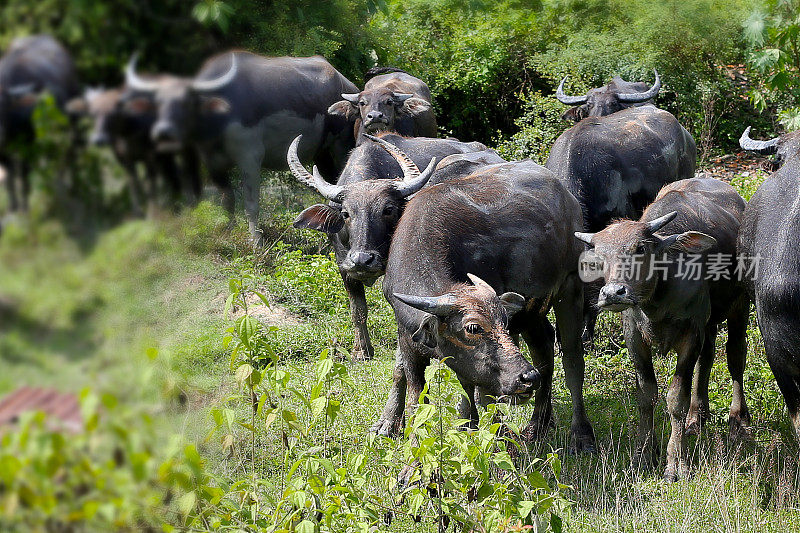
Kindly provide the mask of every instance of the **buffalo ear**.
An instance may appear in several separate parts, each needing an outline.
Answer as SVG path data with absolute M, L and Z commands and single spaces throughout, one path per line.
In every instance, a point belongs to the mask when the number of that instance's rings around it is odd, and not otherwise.
M 231 105 L 229 101 L 223 98 L 215 96 L 206 96 L 201 99 L 201 112 L 205 114 L 224 114 L 229 113 L 231 109 Z
M 715 238 L 703 233 L 694 231 L 689 231 L 683 233 L 670 236 L 663 239 L 660 248 L 662 249 L 668 249 L 671 251 L 688 253 L 693 254 L 700 254 L 716 246 L 717 242 Z
M 66 112 L 70 115 L 76 116 L 85 115 L 88 111 L 88 104 L 87 100 L 83 97 L 78 97 L 70 100 L 66 103 L 65 108 Z
M 564 120 L 578 123 L 583 117 L 581 111 L 581 107 L 579 106 L 577 107 L 572 107 L 563 113 L 561 117 L 563 121 Z
M 329 107 L 327 111 L 329 115 L 341 116 L 348 120 L 354 119 L 357 114 L 355 105 L 350 102 L 346 100 L 342 100 L 335 103 Z
M 417 330 L 411 335 L 411 340 L 417 343 L 425 346 L 430 349 L 435 349 L 437 345 L 437 332 L 439 324 L 438 323 L 439 319 L 435 316 L 430 314 L 426 314 Z
M 135 115 L 142 115 L 150 112 L 154 109 L 153 103 L 150 98 L 143 96 L 137 96 L 125 100 L 122 105 L 122 110 L 127 113 Z
M 399 109 L 399 112 L 411 116 L 416 116 L 430 111 L 432 107 L 430 103 L 422 98 L 413 97 L 407 99 Z
M 501 302 L 509 318 L 513 317 L 517 313 L 524 309 L 526 300 L 522 295 L 514 292 L 506 292 L 500 296 Z
M 301 212 L 293 223 L 293 227 L 310 229 L 326 233 L 333 234 L 338 233 L 342 228 L 344 224 L 344 219 L 338 209 L 322 204 L 317 204 L 308 208 Z

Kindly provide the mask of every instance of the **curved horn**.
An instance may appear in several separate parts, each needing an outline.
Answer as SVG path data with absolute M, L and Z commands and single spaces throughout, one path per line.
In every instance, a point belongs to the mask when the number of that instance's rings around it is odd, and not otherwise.
M 775 153 L 777 150 L 777 145 L 780 141 L 780 137 L 776 137 L 767 141 L 752 140 L 749 135 L 751 128 L 749 125 L 744 131 L 739 140 L 739 144 L 742 149 L 749 151 L 753 151 L 767 155 Z
M 557 89 L 556 94 L 556 98 L 562 103 L 569 105 L 575 105 L 587 103 L 586 102 L 588 98 L 586 95 L 580 96 L 569 96 L 563 93 L 563 87 L 567 77 L 565 76 L 561 81 Z
M 661 82 L 660 77 L 656 69 L 654 69 L 655 78 L 655 82 L 647 91 L 639 93 L 623 93 L 617 94 L 617 100 L 628 103 L 635 103 L 642 102 L 654 98 L 659 93 L 661 86 Z
M 235 53 L 231 53 L 231 63 L 228 71 L 223 75 L 212 80 L 194 80 L 192 83 L 192 87 L 195 91 L 208 92 L 215 91 L 220 89 L 232 81 L 236 76 L 238 69 L 237 57 Z
M 359 100 L 360 96 L 360 93 L 342 93 L 341 95 L 343 99 L 353 104 L 357 104 Z
M 393 99 L 401 103 L 405 102 L 405 101 L 414 96 L 413 94 L 409 93 L 405 93 L 393 92 L 392 95 Z
M 425 169 L 418 177 L 402 180 L 395 186 L 396 190 L 405 198 L 419 191 L 427 184 L 436 169 L 437 158 L 433 158 Z
M 419 169 L 412 159 L 396 146 L 381 138 L 370 135 L 365 133 L 364 136 L 372 141 L 377 143 L 381 146 L 391 155 L 396 159 L 402 170 L 404 175 L 402 180 L 406 181 L 420 176 Z
M 428 297 L 400 294 L 402 293 L 393 293 L 393 296 L 405 304 L 415 308 L 432 314 L 441 317 L 445 317 L 452 313 L 455 308 L 455 296 L 448 294 L 436 297 Z
M 467 272 L 467 276 L 474 286 L 482 289 L 487 290 L 496 295 L 496 292 L 493 287 L 483 280 L 476 275 Z
M 132 56 L 127 65 L 125 71 L 125 82 L 132 90 L 143 92 L 155 92 L 158 88 L 158 84 L 157 82 L 145 80 L 139 77 L 136 71 L 136 65 L 138 58 L 138 51 L 132 55 Z
M 594 234 L 595 233 L 574 232 L 574 236 L 580 240 L 581 241 L 591 246 L 593 245 L 592 241 Z
M 316 166 L 313 167 L 313 174 L 309 173 L 300 161 L 297 152 L 297 147 L 303 135 L 298 135 L 292 142 L 289 147 L 287 154 L 287 162 L 292 173 L 297 179 L 306 185 L 316 190 L 324 197 L 329 200 L 341 203 L 344 193 L 344 187 L 328 183 L 320 174 Z
M 35 83 L 27 83 L 25 84 L 17 85 L 9 87 L 6 91 L 6 93 L 13 97 L 17 97 L 25 95 L 34 92 L 36 85 Z
M 648 232 L 652 234 L 659 230 L 674 219 L 678 215 L 677 211 L 673 211 L 663 216 L 646 223 Z

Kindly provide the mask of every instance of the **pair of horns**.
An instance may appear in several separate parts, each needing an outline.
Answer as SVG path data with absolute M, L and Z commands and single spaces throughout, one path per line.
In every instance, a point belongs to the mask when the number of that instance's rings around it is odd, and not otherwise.
M 619 101 L 627 103 L 638 103 L 646 101 L 653 98 L 659 93 L 661 86 L 661 81 L 658 72 L 654 68 L 655 82 L 646 92 L 624 93 L 619 93 L 615 96 Z M 561 102 L 568 105 L 573 105 L 584 104 L 588 99 L 588 95 L 574 96 L 566 95 L 563 91 L 563 87 L 567 77 L 565 76 L 561 81 L 557 89 L 556 94 L 557 99 Z
M 445 317 L 451 314 L 455 310 L 456 304 L 456 299 L 454 295 L 448 293 L 440 296 L 417 296 L 398 293 L 392 295 L 402 302 L 412 307 L 440 317 Z M 486 282 L 477 276 L 468 272 L 467 276 L 473 284 L 475 286 L 483 290 L 487 290 L 496 296 L 496 291 Z
M 752 140 L 749 135 L 751 128 L 749 125 L 744 131 L 739 140 L 739 144 L 742 149 L 749 151 L 754 151 L 765 155 L 774 154 L 777 150 L 780 137 L 776 137 L 766 141 Z
M 393 92 L 392 95 L 393 99 L 399 103 L 403 103 L 410 98 L 414 96 L 412 93 L 405 93 Z M 340 95 L 344 98 L 344 99 L 353 104 L 357 104 L 359 100 L 361 93 L 344 93 Z
M 407 197 L 419 191 L 429 180 L 436 168 L 436 158 L 432 159 L 422 173 L 412 159 L 396 146 L 383 139 L 367 134 L 363 134 L 366 138 L 378 144 L 391 155 L 397 161 L 403 172 L 403 178 L 393 184 L 402 197 Z M 287 155 L 287 162 L 292 173 L 299 181 L 316 190 L 324 197 L 329 200 L 340 203 L 343 201 L 347 189 L 343 186 L 331 184 L 324 180 L 315 165 L 313 169 L 313 173 L 309 173 L 301 163 L 296 149 L 303 135 L 299 135 L 291 142 Z
M 673 211 L 669 213 L 646 223 L 647 228 L 646 231 L 649 235 L 652 235 L 674 219 L 677 215 L 677 211 Z M 587 244 L 592 245 L 592 240 L 595 234 L 596 233 L 591 233 L 575 232 L 574 234 L 576 238 Z
M 220 89 L 232 81 L 236 76 L 238 69 L 237 57 L 235 53 L 231 53 L 231 63 L 228 71 L 221 76 L 211 80 L 192 80 L 191 85 L 192 89 L 199 92 L 208 92 L 215 91 Z M 160 86 L 157 81 L 142 79 L 136 72 L 136 65 L 138 58 L 138 53 L 135 53 L 127 64 L 125 72 L 126 84 L 134 90 L 142 92 L 156 92 Z

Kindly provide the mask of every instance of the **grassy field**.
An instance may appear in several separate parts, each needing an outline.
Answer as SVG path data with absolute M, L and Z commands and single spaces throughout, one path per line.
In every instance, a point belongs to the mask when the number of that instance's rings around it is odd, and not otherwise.
M 4 227 L 0 248 L 0 394 L 23 384 L 44 384 L 75 391 L 87 386 L 100 390 L 113 390 L 124 402 L 143 406 L 154 416 L 161 436 L 181 434 L 187 442 L 197 442 L 211 472 L 224 479 L 257 478 L 264 494 L 282 492 L 287 466 L 287 447 L 300 446 L 263 420 L 250 429 L 240 424 L 214 423 L 215 416 L 246 421 L 252 414 L 250 396 L 240 393 L 241 377 L 233 371 L 226 331 L 244 312 L 266 325 L 267 344 L 279 357 L 279 367 L 287 372 L 286 394 L 275 399 L 284 408 L 302 410 L 302 395 L 312 395 L 321 351 L 334 351 L 345 359 L 340 378 L 325 384 L 328 396 L 341 404 L 336 420 L 322 425 L 309 418 L 298 421 L 310 430 L 297 442 L 318 447 L 332 458 L 374 453 L 363 482 L 390 509 L 400 510 L 396 489 L 384 480 L 396 478 L 408 448 L 407 439 L 370 439 L 367 431 L 382 409 L 391 380 L 395 339 L 394 319 L 377 286 L 369 288 L 370 326 L 377 357 L 368 363 L 350 363 L 345 355 L 352 342 L 346 295 L 320 235 L 288 229 L 292 217 L 314 197 L 273 175 L 263 193 L 268 247 L 255 256 L 250 255 L 241 222 L 230 232 L 223 212 L 210 202 L 178 215 L 163 214 L 147 221 L 131 220 L 108 228 L 90 241 L 69 235 L 58 221 L 21 219 Z M 622 342 L 618 317 L 602 315 L 597 346 L 587 357 L 586 393 L 588 414 L 595 425 L 599 454 L 572 456 L 567 447 L 570 402 L 559 363 L 556 368 L 554 399 L 557 427 L 546 439 L 521 452 L 529 459 L 555 453 L 561 463 L 558 511 L 565 531 L 800 531 L 800 482 L 797 451 L 779 391 L 765 360 L 761 338 L 753 322 L 750 327 L 746 393 L 753 419 L 753 442 L 739 443 L 728 440 L 726 418 L 731 391 L 724 361 L 724 329 L 717 342 L 718 357 L 711 380 L 711 419 L 703 435 L 691 441 L 695 474 L 691 480 L 667 485 L 661 481 L 662 466 L 638 473 L 628 466 L 637 429 L 633 371 Z M 388 531 L 436 531 L 433 500 L 424 502 L 421 523 L 396 513 Z M 435 378 L 436 364 L 430 369 L 432 404 L 449 421 L 447 407 L 459 389 L 450 380 Z M 663 392 L 675 360 L 670 355 L 656 360 L 662 395 L 656 417 L 663 448 L 669 434 Z M 269 306 L 252 297 L 224 314 L 231 279 L 245 279 L 248 286 L 264 294 Z M 524 426 L 531 406 L 512 407 L 505 421 Z M 749 198 L 759 179 L 743 178 L 734 183 Z

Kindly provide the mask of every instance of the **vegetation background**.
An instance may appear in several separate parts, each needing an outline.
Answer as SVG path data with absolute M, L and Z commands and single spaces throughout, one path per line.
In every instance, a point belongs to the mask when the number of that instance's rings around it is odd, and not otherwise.
M 741 447 L 727 438 L 725 423 L 730 395 L 720 336 L 712 386 L 712 420 L 703 436 L 694 442 L 695 479 L 669 486 L 659 482 L 660 469 L 635 473 L 629 466 L 636 414 L 632 372 L 615 317 L 603 316 L 599 343 L 587 357 L 587 400 L 602 449 L 595 457 L 568 454 L 569 398 L 560 372 L 556 374 L 555 406 L 559 422 L 551 437 L 523 451 L 501 439 L 491 411 L 474 434 L 457 431 L 453 406 L 459 389 L 445 367 L 434 365 L 429 374 L 431 407 L 409 423 L 406 437 L 393 441 L 367 436 L 388 391 L 393 360 L 393 316 L 376 286 L 369 291 L 370 327 L 378 353 L 375 362 L 350 364 L 346 352 L 352 341 L 345 295 L 323 237 L 289 228 L 294 215 L 317 198 L 281 173 L 265 174 L 261 205 L 269 246 L 253 255 L 240 216 L 233 231 L 213 199 L 178 214 L 164 211 L 147 220 L 130 219 L 120 173 L 105 151 L 87 148 L 76 163 L 80 171 L 67 192 L 55 187 L 68 135 L 63 116 L 45 103 L 38 113 L 34 200 L 28 216 L 4 216 L 0 249 L 0 394 L 29 383 L 80 392 L 85 426 L 79 434 L 64 437 L 39 416 L 27 416 L 13 431 L 0 432 L 0 529 L 12 531 L 188 530 L 341 531 L 433 531 L 446 527 L 469 531 L 800 531 L 798 452 L 755 325 L 751 326 L 746 392 L 754 418 L 754 440 Z M 560 78 L 568 75 L 567 92 L 576 93 L 607 83 L 614 75 L 652 82 L 655 67 L 664 81 L 658 105 L 672 111 L 697 139 L 701 166 L 737 149 L 737 138 L 748 124 L 763 138 L 800 126 L 800 8 L 797 1 L 773 0 L 460 0 L 38 0 L 0 1 L 0 51 L 16 36 L 51 32 L 71 49 L 85 85 L 118 86 L 128 57 L 139 50 L 142 69 L 191 75 L 210 54 L 235 46 L 269 55 L 323 55 L 357 85 L 372 65 L 398 66 L 428 81 L 443 134 L 487 143 L 511 158 L 531 157 L 542 164 L 555 138 L 569 125 L 559 118 L 565 108 L 552 97 Z M 731 181 L 747 199 L 767 174 L 747 172 Z M 419 460 L 419 482 L 403 489 L 395 483 L 401 467 Z M 525 423 L 530 408 L 500 408 L 499 416 L 512 429 Z M 657 362 L 662 390 L 675 360 L 668 355 Z

